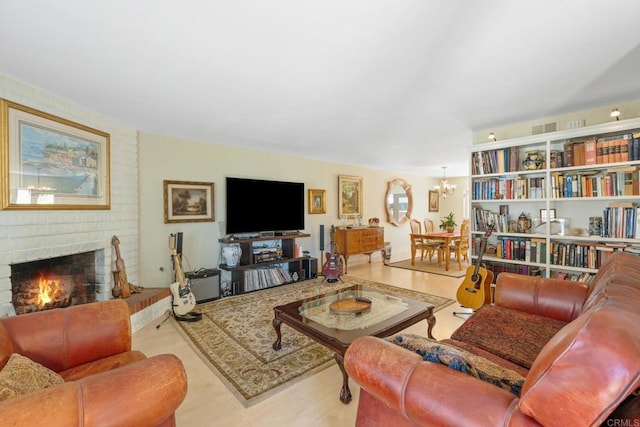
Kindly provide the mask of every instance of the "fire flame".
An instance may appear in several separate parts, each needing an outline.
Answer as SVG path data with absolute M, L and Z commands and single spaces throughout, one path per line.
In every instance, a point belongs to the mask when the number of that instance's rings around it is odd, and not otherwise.
M 40 275 L 39 284 L 38 304 L 39 308 L 41 308 L 50 303 L 56 300 L 59 296 L 64 294 L 64 289 L 60 284 L 60 280 L 54 279 L 49 279 L 42 274 Z

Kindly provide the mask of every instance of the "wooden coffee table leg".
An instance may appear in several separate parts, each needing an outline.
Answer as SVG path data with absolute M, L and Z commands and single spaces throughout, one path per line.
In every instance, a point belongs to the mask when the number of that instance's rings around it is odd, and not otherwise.
M 349 387 L 348 379 L 348 375 L 344 367 L 344 357 L 336 353 L 334 357 L 342 373 L 343 377 L 343 383 L 340 394 L 340 401 L 345 404 L 351 403 L 352 397 Z
M 435 339 L 433 335 L 432 336 L 432 331 L 436 323 L 436 318 L 432 313 L 428 318 L 427 316 L 428 328 L 428 334 L 427 334 L 430 339 Z
M 275 317 L 272 322 L 272 324 L 276 332 L 277 336 L 277 340 L 273 343 L 272 348 L 277 351 L 281 349 L 281 326 L 282 322 L 279 318 Z

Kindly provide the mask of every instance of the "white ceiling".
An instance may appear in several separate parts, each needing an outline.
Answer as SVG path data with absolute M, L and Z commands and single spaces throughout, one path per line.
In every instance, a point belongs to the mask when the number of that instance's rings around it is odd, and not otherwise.
M 640 0 L 502 0 L 152 0 L 0 0 L 0 74 L 25 82 L 147 132 L 413 173 L 438 176 L 446 164 L 448 177 L 467 173 L 467 153 L 472 131 L 640 98 Z

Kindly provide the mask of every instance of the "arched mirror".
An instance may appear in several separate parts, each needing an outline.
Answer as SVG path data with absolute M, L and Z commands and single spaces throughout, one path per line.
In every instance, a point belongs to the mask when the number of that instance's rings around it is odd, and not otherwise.
M 387 215 L 387 222 L 397 226 L 399 226 L 410 220 L 412 209 L 412 194 L 411 187 L 404 179 L 396 178 L 395 180 L 389 181 L 385 198 L 385 207 Z

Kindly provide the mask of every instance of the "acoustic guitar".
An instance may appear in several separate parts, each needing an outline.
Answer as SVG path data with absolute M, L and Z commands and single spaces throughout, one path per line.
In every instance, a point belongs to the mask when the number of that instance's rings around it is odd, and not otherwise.
M 468 267 L 462 283 L 459 287 L 456 294 L 457 301 L 464 307 L 470 308 L 476 310 L 486 304 L 491 304 L 491 292 L 490 288 L 494 273 L 481 266 L 482 258 L 486 248 L 486 243 L 493 230 L 493 224 L 490 224 L 487 230 L 482 238 L 480 251 L 475 266 Z
M 330 283 L 336 282 L 337 280 L 341 280 L 340 277 L 343 273 L 343 265 L 342 258 L 336 250 L 337 246 L 334 240 L 335 226 L 332 225 L 330 233 L 331 239 L 329 252 L 326 253 L 326 260 L 323 266 L 322 273 L 326 280 Z
M 176 282 L 172 283 L 170 286 L 173 302 L 172 301 L 173 312 L 178 316 L 182 316 L 190 314 L 191 310 L 195 307 L 196 303 L 195 297 L 191 291 L 189 281 L 185 277 L 182 269 L 180 257 L 178 255 L 174 245 L 174 236 L 172 233 L 169 238 L 169 247 L 172 253 L 172 257 L 176 274 Z
M 116 259 L 115 264 L 116 270 L 114 275 L 116 279 L 114 286 L 120 289 L 120 294 L 122 298 L 128 298 L 131 293 L 131 289 L 128 280 L 124 261 L 121 256 L 119 245 L 120 242 L 117 236 L 114 235 L 112 238 L 112 244 L 114 247 L 116 254 Z

